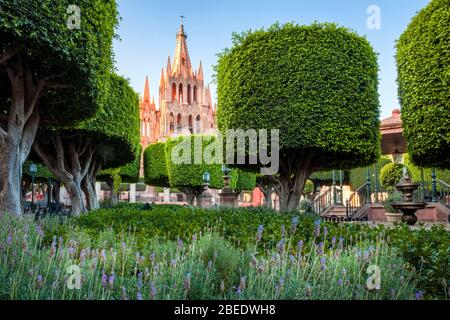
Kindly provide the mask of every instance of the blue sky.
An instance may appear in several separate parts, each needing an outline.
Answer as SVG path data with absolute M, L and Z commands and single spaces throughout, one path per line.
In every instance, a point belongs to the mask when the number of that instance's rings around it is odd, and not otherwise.
M 382 118 L 389 116 L 392 109 L 398 107 L 395 59 L 395 42 L 406 27 L 416 12 L 427 5 L 428 0 L 276 0 L 192 0 L 188 1 L 174 0 L 169 1 L 155 0 L 119 0 L 119 9 L 122 20 L 118 31 L 121 41 L 115 41 L 115 51 L 118 73 L 130 79 L 132 85 L 137 92 L 142 93 L 146 75 L 150 80 L 151 93 L 157 101 L 157 90 L 162 66 L 166 66 L 168 54 L 173 57 L 176 42 L 175 37 L 179 27 L 181 14 L 186 16 L 184 23 L 188 38 L 188 43 L 192 64 L 196 68 L 202 59 L 206 82 L 212 81 L 212 67 L 216 62 L 216 54 L 231 45 L 231 33 L 269 26 L 277 21 L 283 23 L 291 21 L 302 24 L 308 24 L 314 21 L 335 22 L 350 28 L 367 37 L 379 54 L 380 74 L 380 83 L 379 90 L 382 109 Z M 367 24 L 367 8 L 373 4 L 381 9 L 381 29 L 368 29 Z M 213 100 L 217 96 L 213 85 Z

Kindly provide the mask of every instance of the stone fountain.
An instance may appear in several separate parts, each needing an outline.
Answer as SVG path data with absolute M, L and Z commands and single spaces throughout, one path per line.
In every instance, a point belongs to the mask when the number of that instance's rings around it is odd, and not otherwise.
M 411 226 L 415 225 L 417 223 L 418 219 L 416 215 L 417 211 L 426 207 L 426 202 L 415 202 L 413 198 L 414 192 L 420 188 L 420 184 L 416 183 L 413 183 L 411 177 L 410 177 L 406 168 L 403 168 L 403 177 L 400 183 L 395 186 L 397 190 L 402 193 L 403 197 L 402 202 L 393 204 L 394 208 L 399 210 L 403 213 L 402 220 L 405 223 Z

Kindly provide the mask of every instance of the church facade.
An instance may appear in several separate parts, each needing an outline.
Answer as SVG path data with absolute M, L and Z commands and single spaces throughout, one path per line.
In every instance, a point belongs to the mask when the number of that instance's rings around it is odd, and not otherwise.
M 159 84 L 159 96 L 157 109 L 155 99 L 151 97 L 148 76 L 145 82 L 144 92 L 140 104 L 141 130 L 141 144 L 144 149 L 150 144 L 159 141 L 163 141 L 178 134 L 205 134 L 208 130 L 216 128 L 215 108 L 213 104 L 209 85 L 205 85 L 202 63 L 200 62 L 199 67 L 195 70 L 192 65 L 189 54 L 187 43 L 187 36 L 182 23 L 176 37 L 176 47 L 173 62 L 169 56 L 166 68 L 162 68 Z

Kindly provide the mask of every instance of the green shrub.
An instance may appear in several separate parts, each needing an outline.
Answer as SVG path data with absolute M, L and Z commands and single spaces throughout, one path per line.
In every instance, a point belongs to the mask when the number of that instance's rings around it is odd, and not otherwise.
M 189 207 L 165 206 L 154 206 L 149 210 L 145 211 L 132 209 L 114 210 L 99 210 L 83 216 L 74 220 L 75 225 L 87 230 L 93 236 L 112 227 L 116 233 L 134 231 L 139 242 L 156 236 L 165 239 L 175 240 L 179 238 L 186 240 L 191 239 L 193 235 L 200 234 L 203 230 L 212 228 L 234 244 L 238 248 L 247 249 L 254 246 L 257 230 L 260 225 L 264 226 L 263 238 L 258 244 L 258 248 L 275 248 L 282 238 L 282 229 L 286 238 L 290 239 L 291 245 L 294 251 L 299 241 L 307 242 L 313 239 L 318 242 L 328 243 L 341 238 L 345 247 L 355 245 L 363 239 L 377 241 L 382 237 L 389 239 L 388 244 L 398 249 L 400 254 L 409 264 L 414 269 L 418 271 L 418 280 L 421 284 L 420 288 L 430 297 L 445 298 L 447 287 L 443 286 L 443 279 L 450 279 L 450 269 L 443 267 L 444 262 L 448 260 L 448 249 L 450 245 L 450 236 L 443 227 L 435 227 L 430 230 L 411 231 L 407 226 L 401 225 L 391 228 L 386 228 L 382 225 L 375 227 L 364 224 L 351 224 L 317 223 L 318 217 L 310 215 L 299 215 L 295 212 L 280 214 L 265 208 L 228 209 L 222 208 L 209 210 Z M 320 231 L 318 235 L 314 236 L 316 230 Z
M 401 180 L 403 176 L 403 171 L 405 167 L 409 173 L 409 170 L 405 165 L 396 163 L 390 163 L 385 166 L 381 169 L 380 176 L 381 183 L 384 188 L 390 188 L 390 189 L 394 188 L 396 184 L 398 184 Z

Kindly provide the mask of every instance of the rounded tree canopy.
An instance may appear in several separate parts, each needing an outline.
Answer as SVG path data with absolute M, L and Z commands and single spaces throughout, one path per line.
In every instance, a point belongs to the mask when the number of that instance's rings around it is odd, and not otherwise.
M 102 165 L 102 169 L 117 168 L 128 164 L 134 161 L 140 145 L 140 120 L 138 96 L 130 86 L 127 80 L 115 74 L 111 74 L 104 78 L 105 84 L 104 89 L 102 93 L 102 97 L 97 100 L 103 102 L 94 118 L 76 124 L 72 127 L 58 128 L 41 128 L 38 139 L 44 145 L 48 144 L 45 136 L 54 134 L 55 131 L 59 132 L 64 139 L 69 139 L 77 141 L 82 145 L 84 142 L 91 141 L 96 148 L 96 154 Z
M 220 163 L 222 159 L 215 161 L 205 161 L 203 155 L 207 154 L 213 157 L 220 155 L 214 151 L 219 151 L 220 144 L 216 143 L 216 137 L 204 135 L 191 135 L 187 136 L 181 136 L 172 138 L 167 141 L 165 151 L 167 168 L 170 186 L 178 188 L 189 187 L 201 187 L 203 184 L 203 174 L 209 171 L 211 179 L 209 187 L 218 189 L 223 187 L 223 180 L 222 165 L 216 163 Z
M 276 24 L 266 30 L 260 30 L 239 35 L 234 35 L 234 46 L 220 54 L 216 70 L 218 85 L 218 126 L 225 135 L 226 129 L 280 129 L 281 157 L 293 159 L 303 158 L 306 153 L 310 156 L 316 170 L 323 169 L 342 169 L 366 165 L 374 162 L 378 157 L 380 145 L 379 126 L 378 73 L 377 56 L 370 44 L 366 39 L 347 29 L 333 24 L 321 24 L 317 23 L 310 26 L 288 24 L 281 26 Z
M 389 163 L 382 168 L 380 174 L 380 178 L 382 186 L 386 188 L 391 188 L 393 187 L 400 182 L 403 176 L 403 171 L 405 167 L 410 175 L 410 171 L 408 167 L 402 164 L 396 163 Z
M 135 156 L 133 161 L 126 165 L 120 168 L 120 173 L 119 173 L 122 179 L 122 182 L 127 183 L 137 183 L 139 182 L 140 174 L 140 164 L 141 160 L 142 148 L 140 144 L 136 147 L 136 151 Z
M 44 95 L 40 98 L 39 107 L 41 118 L 48 124 L 71 124 L 76 121 L 92 117 L 97 110 L 95 101 L 99 96 L 97 91 L 102 89 L 103 82 L 101 78 L 104 73 L 112 70 L 112 43 L 114 35 L 114 30 L 118 22 L 116 4 L 115 0 L 101 0 L 77 1 L 75 7 L 73 1 L 65 0 L 32 0 L 24 1 L 0 0 L 0 57 L 19 53 L 27 59 L 24 67 L 31 69 L 35 81 L 45 79 L 48 87 Z M 11 89 L 6 74 L 0 70 L 0 111 L 7 111 L 7 104 L 1 101 L 9 98 Z M 11 62 L 18 61 L 16 56 Z M 78 17 L 80 23 L 78 28 L 77 23 Z
M 144 171 L 145 183 L 150 186 L 163 187 L 169 187 L 169 181 L 167 168 L 166 163 L 165 147 L 165 143 L 158 142 L 160 143 L 155 143 L 147 147 L 147 148 L 144 152 Z
M 101 110 L 93 119 L 82 122 L 77 128 L 84 134 L 90 135 L 95 138 L 98 144 L 98 154 L 103 161 L 102 169 L 115 168 L 126 165 L 136 160 L 136 156 L 139 151 L 140 145 L 140 124 L 139 101 L 138 95 L 131 87 L 126 79 L 115 74 L 110 74 L 107 84 L 106 97 Z
M 408 151 L 411 156 L 411 160 L 416 164 L 425 167 L 431 167 L 450 168 L 450 74 L 448 70 L 450 63 L 450 0 L 432 0 L 412 21 L 397 43 L 397 57 L 399 95 L 402 111 L 402 117 L 404 129 L 404 134 L 408 142 Z

